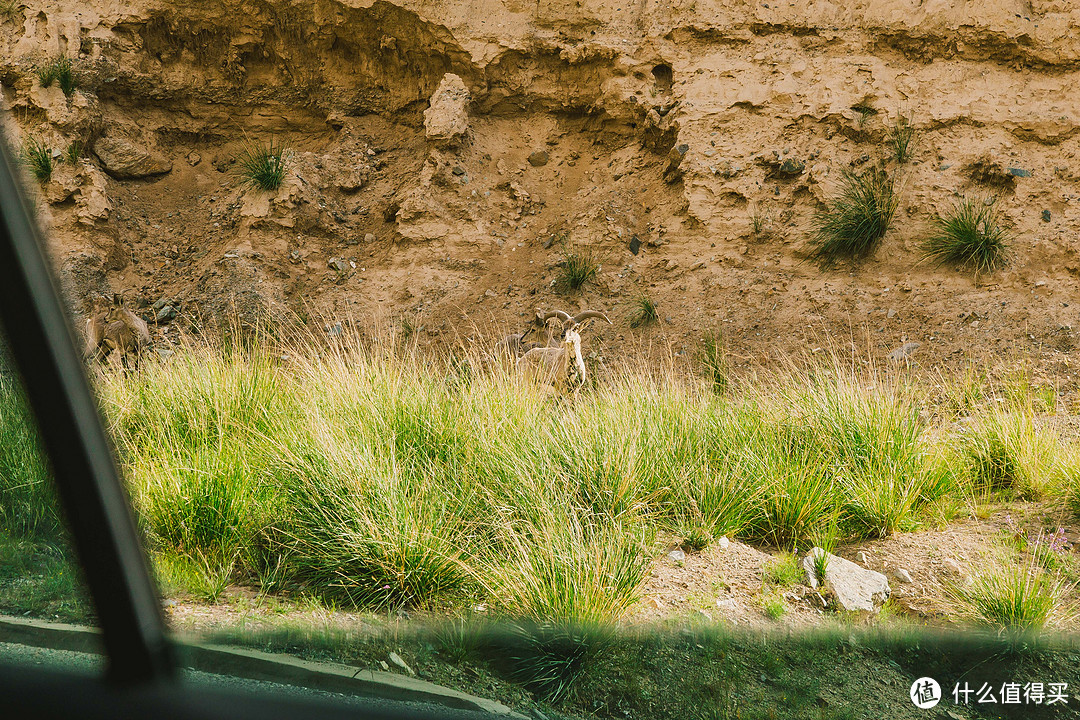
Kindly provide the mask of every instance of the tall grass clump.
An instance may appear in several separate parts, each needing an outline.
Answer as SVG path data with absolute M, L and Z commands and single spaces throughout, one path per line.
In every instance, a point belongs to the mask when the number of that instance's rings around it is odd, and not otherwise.
M 71 59 L 66 56 L 61 56 L 41 66 L 38 70 L 39 83 L 43 87 L 50 87 L 55 81 L 66 95 L 70 96 L 78 87 L 78 80 Z
M 457 516 L 438 488 L 356 448 L 338 447 L 358 455 L 351 463 L 331 463 L 316 456 L 293 463 L 286 485 L 290 493 L 289 511 L 276 528 L 284 549 L 288 551 L 288 576 L 310 593 L 335 603 L 374 609 L 391 609 L 401 607 L 430 607 L 460 598 L 470 583 L 464 560 L 469 550 L 468 519 Z M 354 472 L 343 472 L 349 464 Z
M 964 434 L 931 432 L 922 409 L 923 395 L 901 378 L 848 367 L 836 359 L 761 377 L 755 385 L 716 386 L 727 376 L 682 377 L 648 368 L 613 370 L 591 393 L 554 401 L 539 389 L 466 356 L 426 357 L 412 344 L 363 341 L 345 334 L 329 340 L 286 341 L 273 352 L 254 345 L 184 350 L 165 362 L 150 358 L 138 373 L 105 375 L 98 384 L 144 530 L 166 583 L 213 600 L 233 581 L 320 598 L 330 604 L 375 609 L 414 607 L 441 609 L 483 604 L 499 615 L 529 623 L 598 624 L 624 617 L 638 598 L 661 537 L 675 536 L 697 549 L 723 534 L 791 549 L 917 528 L 936 501 L 976 487 L 980 456 Z M 1047 477 L 1072 477 L 1045 456 L 1034 467 L 1054 467 Z
M 33 175 L 40 182 L 47 182 L 51 179 L 53 168 L 52 150 L 43 141 L 30 137 L 25 142 L 23 149 L 23 159 Z
M 556 282 L 571 291 L 580 290 L 586 283 L 595 279 L 599 271 L 599 264 L 595 259 L 591 247 L 587 246 L 573 249 L 566 245 L 564 259 L 560 264 Z
M 484 573 L 486 589 L 509 615 L 537 622 L 556 620 L 571 623 L 605 623 L 620 617 L 638 598 L 652 562 L 640 531 L 614 523 L 591 524 L 577 512 L 562 512 L 541 524 L 512 527 L 505 529 L 505 540 L 510 551 L 509 561 L 487 569 Z
M 936 217 L 934 233 L 921 245 L 924 258 L 971 268 L 977 273 L 991 273 L 1006 262 L 1012 238 L 1010 232 L 1005 228 L 995 202 L 988 205 L 982 201 L 971 198 L 964 198 L 944 214 Z
M 648 325 L 657 322 L 659 319 L 658 304 L 651 297 L 643 293 L 634 298 L 630 323 L 632 327 L 638 327 Z
M 913 389 L 878 376 L 861 377 L 834 361 L 832 365 L 823 364 L 811 371 L 792 372 L 781 381 L 772 402 L 777 408 L 766 456 L 777 469 L 777 491 L 769 493 L 770 532 L 775 543 L 793 542 L 820 533 L 835 521 L 841 537 L 882 537 L 898 529 L 913 529 L 922 507 L 952 490 L 956 481 L 947 465 L 940 462 L 929 446 Z
M 274 191 L 280 188 L 284 180 L 291 151 L 285 145 L 271 141 L 267 146 L 255 141 L 247 142 L 237 157 L 238 171 L 242 184 L 265 191 Z
M 905 163 L 910 159 L 915 139 L 915 130 L 908 118 L 902 115 L 898 115 L 895 121 L 888 131 L 887 140 L 893 159 L 899 164 Z
M 1037 427 L 1030 412 L 993 409 L 980 415 L 954 439 L 957 454 L 965 471 L 968 488 L 978 497 L 1000 492 L 1012 498 L 1037 499 L 1045 495 L 1055 478 L 1056 459 L 1061 450 L 1057 441 L 1048 431 Z
M 150 362 L 136 375 L 105 375 L 99 389 L 123 465 L 132 484 L 133 501 L 152 550 L 164 554 L 171 554 L 208 574 L 248 580 L 257 575 L 262 562 L 256 555 L 261 535 L 276 513 L 281 495 L 272 483 L 279 439 L 296 437 L 303 418 L 294 400 L 296 393 L 263 355 L 221 349 L 183 352 L 171 363 Z
M 825 266 L 830 266 L 841 260 L 858 260 L 871 254 L 890 227 L 899 202 L 894 177 L 883 168 L 873 167 L 861 173 L 844 171 L 839 193 L 830 206 L 815 212 L 812 222 L 811 257 Z
M 704 373 L 714 392 L 720 396 L 728 389 L 728 368 L 723 337 L 720 331 L 710 331 L 705 333 L 698 351 L 698 359 Z
M 1034 631 L 1055 625 L 1070 618 L 1076 609 L 1068 603 L 1067 596 L 1072 587 L 1065 579 L 1040 567 L 1034 554 L 1027 562 L 1020 560 L 988 564 L 975 573 L 968 584 L 955 584 L 946 586 L 946 591 L 956 613 L 962 618 L 1003 631 Z

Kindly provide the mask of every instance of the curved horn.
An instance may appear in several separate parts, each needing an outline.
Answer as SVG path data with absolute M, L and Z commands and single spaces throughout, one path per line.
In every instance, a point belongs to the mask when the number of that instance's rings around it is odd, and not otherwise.
M 572 318 L 572 322 L 575 324 L 579 323 L 589 318 L 598 318 L 602 319 L 609 324 L 612 324 L 611 320 L 602 312 L 590 310 L 586 310 L 576 315 Z
M 571 320 L 571 316 L 567 313 L 559 310 L 554 310 L 544 314 L 540 318 L 544 322 L 552 318 L 557 317 L 560 321 L 564 322 Z

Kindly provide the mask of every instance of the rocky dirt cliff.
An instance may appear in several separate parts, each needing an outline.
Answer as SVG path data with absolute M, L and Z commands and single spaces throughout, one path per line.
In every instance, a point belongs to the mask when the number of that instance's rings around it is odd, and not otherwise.
M 881 357 L 905 341 L 921 341 L 918 362 L 958 364 L 967 357 L 1029 356 L 1065 390 L 1073 389 L 1080 246 L 1080 3 L 1073 0 L 743 2 L 739 0 L 333 1 L 191 3 L 0 1 L 0 82 L 16 145 L 38 139 L 58 154 L 54 178 L 41 186 L 40 203 L 58 268 L 76 308 L 95 290 L 125 291 L 130 300 L 169 306 L 158 335 L 172 322 L 263 312 L 407 327 L 426 345 L 472 339 L 525 324 L 537 307 L 605 309 L 616 321 L 586 339 L 598 358 L 661 348 L 689 358 L 705 332 L 720 332 L 736 365 L 853 340 L 863 354 Z M 806 257 L 810 217 L 834 193 L 842 170 L 863 168 L 886 156 L 886 133 L 903 117 L 917 129 L 914 155 L 899 171 L 903 194 L 896 222 L 872 258 L 825 271 Z M 918 247 L 935 216 L 962 195 L 996 201 L 1015 231 L 1014 255 L 1005 270 L 982 276 L 921 261 Z M 292 148 L 286 181 L 275 194 L 243 187 L 234 169 L 237 152 L 252 140 Z M 560 261 L 576 248 L 595 254 L 601 272 L 577 294 L 554 284 Z M 38 70 L 61 55 L 72 59 L 78 88 L 42 87 Z M 633 299 L 646 294 L 658 303 L 660 323 L 632 328 Z

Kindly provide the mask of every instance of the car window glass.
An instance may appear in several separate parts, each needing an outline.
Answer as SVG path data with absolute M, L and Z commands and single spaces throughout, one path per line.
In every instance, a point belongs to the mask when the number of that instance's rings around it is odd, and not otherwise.
M 95 625 L 94 614 L 65 525 L 65 518 L 52 483 L 49 466 L 38 439 L 36 419 L 27 404 L 20 379 L 9 360 L 6 338 L 0 338 L 0 616 L 0 659 L 78 669 L 99 668 L 97 657 L 63 652 L 73 644 L 93 648 L 97 642 L 87 639 L 86 629 Z M 81 628 L 68 630 L 56 624 L 75 624 Z M 49 643 L 49 631 L 57 632 L 59 639 Z M 49 645 L 50 649 L 34 647 L 38 644 Z

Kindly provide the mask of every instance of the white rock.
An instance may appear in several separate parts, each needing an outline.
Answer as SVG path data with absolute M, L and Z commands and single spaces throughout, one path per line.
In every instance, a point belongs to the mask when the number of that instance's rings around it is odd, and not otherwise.
M 945 559 L 942 563 L 946 571 L 956 575 L 962 575 L 962 570 L 959 564 L 955 560 L 951 559 Z
M 883 574 L 861 567 L 857 564 L 843 558 L 828 553 L 816 546 L 804 558 L 802 564 L 812 587 L 817 587 L 820 583 L 814 572 L 814 558 L 823 554 L 827 555 L 828 561 L 823 585 L 835 597 L 837 605 L 843 610 L 852 611 L 876 612 L 880 604 L 889 596 L 890 590 L 887 579 Z
M 905 569 L 899 568 L 894 571 L 894 576 L 900 581 L 904 583 L 912 583 L 913 579 L 909 572 Z
M 684 561 L 686 556 L 684 551 L 680 549 L 676 549 L 669 552 L 668 555 L 669 559 L 677 562 L 680 561 Z
M 389 659 L 393 664 L 403 670 L 408 674 L 413 676 L 417 673 L 395 652 L 390 652 Z
M 725 549 L 729 546 L 730 542 L 726 536 L 722 536 L 719 540 L 719 545 L 721 549 Z

